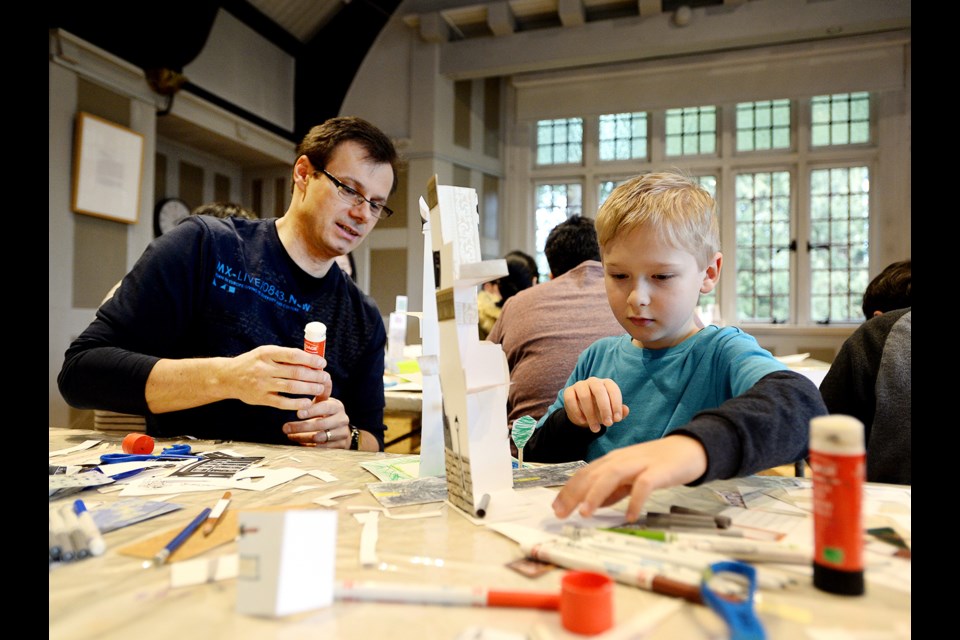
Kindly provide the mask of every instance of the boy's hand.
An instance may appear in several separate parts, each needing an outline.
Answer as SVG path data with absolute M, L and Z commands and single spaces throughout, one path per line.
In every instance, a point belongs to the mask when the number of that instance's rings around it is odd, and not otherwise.
M 630 413 L 627 405 L 623 404 L 621 392 L 617 384 L 613 380 L 591 377 L 585 380 L 579 381 L 564 390 L 564 396 L 565 409 L 568 419 L 576 425 L 589 427 L 592 432 L 596 433 L 600 431 L 601 425 L 609 427 L 626 417 Z
M 579 504 L 579 514 L 586 518 L 591 517 L 598 508 L 610 505 L 629 495 L 630 499 L 626 513 L 627 522 L 637 521 L 645 502 L 653 490 L 690 483 L 703 475 L 707 467 L 707 455 L 703 447 L 696 439 L 681 435 L 675 435 L 614 450 L 576 472 L 560 491 L 552 505 L 557 518 L 567 518 Z

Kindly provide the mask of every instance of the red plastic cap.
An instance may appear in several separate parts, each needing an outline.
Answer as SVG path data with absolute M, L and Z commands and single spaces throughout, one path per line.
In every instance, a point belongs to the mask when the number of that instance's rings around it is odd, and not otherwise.
M 131 454 L 152 454 L 155 447 L 154 440 L 148 435 L 141 433 L 130 433 L 124 439 L 122 443 L 122 449 L 124 453 Z
M 562 578 L 560 607 L 561 621 L 564 628 L 572 632 L 585 635 L 593 635 L 604 632 L 613 626 L 613 607 L 614 581 L 607 576 L 599 573 L 580 571 L 570 571 Z

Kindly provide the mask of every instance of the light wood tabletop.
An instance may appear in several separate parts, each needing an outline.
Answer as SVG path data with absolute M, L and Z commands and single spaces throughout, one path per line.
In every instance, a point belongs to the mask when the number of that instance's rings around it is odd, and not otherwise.
M 186 587 L 171 586 L 172 564 L 144 569 L 142 559 L 121 553 L 121 549 L 185 525 L 205 507 L 213 506 L 224 491 L 220 489 L 149 498 L 183 505 L 182 509 L 106 533 L 107 550 L 103 555 L 51 566 L 49 574 L 49 637 L 64 640 L 277 639 L 389 639 L 532 638 L 567 640 L 585 637 L 566 631 L 556 610 L 335 601 L 329 606 L 278 618 L 249 616 L 237 612 L 237 579 L 214 580 Z M 291 446 L 229 442 L 157 440 L 156 450 L 187 441 L 196 452 L 226 451 L 245 456 L 264 456 L 263 466 L 275 469 L 289 467 L 331 474 L 336 480 L 325 482 L 310 474 L 264 491 L 233 490 L 229 511 L 287 508 L 319 508 L 312 499 L 336 490 L 359 489 L 357 494 L 337 499 L 335 578 L 422 585 L 448 585 L 559 593 L 563 569 L 554 569 L 531 579 L 506 565 L 525 556 L 514 541 L 468 519 L 444 501 L 390 509 L 392 514 L 413 514 L 441 510 L 440 516 L 409 519 L 379 517 L 376 566 L 364 567 L 359 560 L 361 524 L 350 507 L 381 507 L 366 485 L 380 480 L 359 465 L 365 461 L 392 458 L 392 454 L 325 450 Z M 761 591 L 757 610 L 770 639 L 809 640 L 813 629 L 849 630 L 845 637 L 910 638 L 911 591 L 868 580 L 866 595 L 855 597 L 831 595 L 813 588 L 810 577 L 800 572 L 797 584 L 783 589 Z M 614 592 L 614 628 L 601 638 L 631 637 L 621 632 L 634 617 L 667 600 L 680 606 L 642 637 L 694 640 L 727 637 L 723 623 L 709 608 L 617 583 Z M 50 428 L 49 451 L 60 451 L 91 439 L 105 442 L 87 451 L 49 459 L 52 465 L 119 451 L 123 433 Z M 88 489 L 79 494 L 51 500 L 51 509 L 81 496 L 92 511 L 123 499 L 119 492 Z M 659 503 L 682 501 L 709 489 L 684 487 L 657 494 Z M 238 554 L 238 542 L 234 537 L 196 557 L 210 559 Z M 292 551 L 296 554 L 330 553 L 329 540 L 320 540 Z M 789 478 L 762 478 L 764 483 L 797 481 Z M 718 486 L 734 487 L 751 482 L 745 479 Z

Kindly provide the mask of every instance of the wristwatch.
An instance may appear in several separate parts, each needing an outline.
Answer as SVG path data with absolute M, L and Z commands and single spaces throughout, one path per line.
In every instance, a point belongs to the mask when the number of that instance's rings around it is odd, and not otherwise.
M 359 450 L 360 440 L 360 430 L 355 427 L 350 428 L 351 433 L 350 450 Z

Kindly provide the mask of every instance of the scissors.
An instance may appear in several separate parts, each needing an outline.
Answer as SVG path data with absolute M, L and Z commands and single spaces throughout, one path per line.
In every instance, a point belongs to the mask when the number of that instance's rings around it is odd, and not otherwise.
M 110 453 L 101 455 L 100 460 L 101 464 L 124 463 L 138 461 L 179 460 L 199 460 L 203 456 L 191 454 L 191 448 L 189 444 L 177 444 L 163 449 L 161 454 L 142 454 Z
M 704 571 L 701 583 L 701 592 L 704 602 L 723 619 L 730 629 L 730 640 L 766 640 L 766 633 L 754 610 L 754 597 L 757 585 L 756 570 L 753 566 L 739 561 L 721 561 L 710 564 Z M 724 575 L 735 574 L 746 578 L 746 589 L 732 595 L 728 590 L 722 591 L 714 588 L 713 579 L 718 577 L 722 580 Z M 724 584 L 729 585 L 732 580 L 723 580 Z M 735 580 L 740 587 L 740 580 Z

